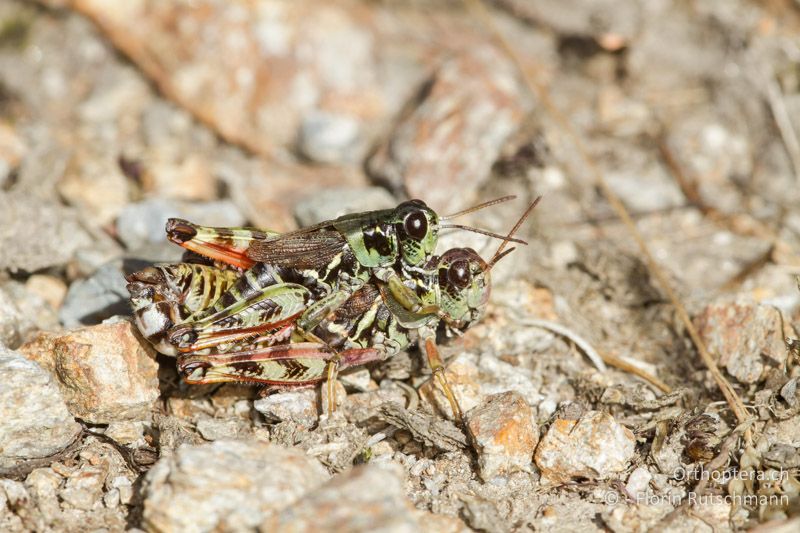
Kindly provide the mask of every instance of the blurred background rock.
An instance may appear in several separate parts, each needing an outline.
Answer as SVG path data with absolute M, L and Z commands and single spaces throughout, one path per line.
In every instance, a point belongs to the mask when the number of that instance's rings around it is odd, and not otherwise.
M 617 370 L 601 376 L 562 338 L 517 324 L 508 309 L 566 324 L 605 352 L 635 361 L 670 384 L 691 388 L 689 407 L 701 409 L 719 398 L 657 287 L 653 286 L 634 246 L 563 132 L 478 17 L 455 0 L 231 1 L 0 0 L 0 332 L 9 402 L 13 435 L 33 435 L 47 427 L 46 441 L 2 448 L 0 465 L 25 464 L 0 481 L 0 530 L 146 527 L 191 531 L 165 494 L 184 487 L 201 508 L 204 487 L 188 482 L 197 471 L 214 480 L 213 455 L 228 456 L 237 444 L 202 445 L 222 435 L 301 446 L 328 467 L 345 459 L 326 456 L 371 440 L 375 464 L 391 465 L 385 500 L 342 503 L 344 530 L 360 511 L 393 528 L 513 530 L 567 523 L 626 530 L 652 526 L 664 513 L 622 515 L 581 490 L 551 506 L 541 494 L 532 450 L 557 407 L 568 400 L 610 412 L 648 443 L 647 417 L 628 404 L 602 404 L 602 389 L 641 383 Z M 800 263 L 800 3 L 790 0 L 627 1 L 623 0 L 495 0 L 487 3 L 495 23 L 559 109 L 567 115 L 670 276 L 746 403 L 784 401 L 790 410 L 782 420 L 761 419 L 762 446 L 800 446 L 795 400 L 796 365 L 781 349 L 782 336 L 794 334 L 800 296 L 794 282 Z M 352 211 L 381 208 L 418 196 L 444 214 L 507 193 L 521 199 L 465 218 L 465 222 L 503 233 L 534 196 L 545 195 L 522 234 L 532 242 L 496 268 L 493 308 L 487 320 L 454 345 L 457 390 L 481 414 L 507 408 L 510 428 L 532 418 L 522 448 L 494 442 L 501 426 L 480 434 L 480 463 L 461 451 L 438 454 L 398 430 L 367 431 L 363 423 L 337 434 L 262 418 L 246 388 L 185 390 L 163 360 L 158 383 L 130 328 L 101 321 L 127 312 L 123 273 L 147 262 L 176 260 L 180 254 L 162 235 L 165 219 L 177 215 L 207 225 L 254 225 L 282 231 Z M 375 474 L 367 469 L 328 481 L 318 462 L 297 464 L 298 495 L 280 502 L 258 496 L 276 480 L 253 478 L 251 466 L 281 468 L 268 447 L 250 444 L 237 461 L 218 463 L 249 490 L 209 503 L 220 515 L 194 529 L 276 527 L 296 513 L 312 513 L 339 491 L 370 493 Z M 148 367 L 144 375 L 119 371 L 120 390 L 137 389 L 137 409 L 111 421 L 116 398 L 106 376 L 95 375 L 107 355 L 102 343 L 119 348 L 126 369 Z M 682 527 L 729 523 L 792 516 L 792 510 L 739 512 L 715 507 L 680 516 Z M 148 465 L 85 433 L 71 446 L 76 429 L 65 410 L 142 455 L 164 456 L 155 474 L 142 483 Z M 393 360 L 346 399 L 363 410 L 373 402 L 382 372 L 407 379 L 416 357 Z M 632 460 L 629 431 L 591 411 L 570 421 L 590 433 L 598 419 L 624 444 L 620 468 L 648 461 L 647 449 Z M 583 477 L 591 458 L 576 464 L 556 445 L 545 466 L 574 465 L 574 470 L 547 472 L 553 478 Z M 447 234 L 440 248 L 468 244 L 486 256 L 497 245 L 481 236 Z M 100 424 L 78 408 L 99 393 L 109 405 Z M 317 414 L 313 395 L 294 395 L 299 404 L 274 410 Z M 80 351 L 89 344 L 85 366 L 65 369 L 53 362 Z M 223 517 L 233 502 L 253 503 L 228 524 Z M 37 400 L 17 393 L 35 382 L 51 414 Z M 654 488 L 668 491 L 665 475 L 648 463 Z M 58 336 L 62 352 L 51 354 L 39 331 Z M 567 449 L 615 447 L 615 443 L 571 441 Z M 511 388 L 523 396 L 502 401 L 495 397 Z M 40 462 L 56 448 L 67 455 Z M 166 461 L 181 442 L 191 445 Z M 491 483 L 486 472 L 503 472 Z

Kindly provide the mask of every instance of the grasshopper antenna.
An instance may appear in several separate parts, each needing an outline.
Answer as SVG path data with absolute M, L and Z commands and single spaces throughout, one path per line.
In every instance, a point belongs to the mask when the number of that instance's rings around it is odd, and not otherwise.
M 504 251 L 499 254 L 495 254 L 487 266 L 487 270 L 491 270 L 493 266 L 497 263 L 503 258 L 508 255 L 516 249 L 515 246 Z
M 509 195 L 488 201 L 452 214 L 440 217 L 441 221 L 449 220 L 458 217 L 489 207 L 515 199 L 517 195 Z M 513 238 L 511 235 L 505 236 L 486 230 L 463 225 L 453 224 L 444 224 L 439 227 L 443 229 L 459 229 L 485 235 L 495 238 L 520 244 L 526 244 L 528 243 L 520 239 Z
M 442 216 L 441 215 L 440 220 L 448 220 L 468 214 L 476 211 L 515 199 L 517 195 L 508 195 L 476 205 L 450 215 Z
M 512 237 L 519 229 L 528 217 L 532 211 L 538 204 L 542 197 L 543 196 L 538 196 L 530 205 L 523 214 L 501 243 L 492 258 L 488 264 L 488 269 L 490 269 L 500 260 L 512 252 L 516 248 L 512 248 L 504 252 L 504 249 L 509 242 L 513 241 Z
M 440 229 L 459 229 L 492 237 L 508 242 L 513 242 L 526 245 L 528 244 L 526 241 L 516 238 L 495 233 L 490 231 L 457 224 L 452 224 L 448 225 L 441 225 Z

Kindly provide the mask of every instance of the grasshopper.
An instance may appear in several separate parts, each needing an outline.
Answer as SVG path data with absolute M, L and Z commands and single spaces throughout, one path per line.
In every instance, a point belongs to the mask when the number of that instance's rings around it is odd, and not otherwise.
M 293 277 L 304 279 L 304 286 L 313 287 L 318 296 L 297 321 L 298 328 L 309 332 L 327 315 L 345 303 L 359 288 L 372 279 L 386 284 L 396 300 L 411 312 L 423 312 L 426 304 L 405 283 L 428 265 L 434 252 L 440 229 L 457 228 L 525 244 L 521 240 L 462 225 L 441 223 L 447 220 L 512 199 L 515 196 L 505 196 L 441 218 L 421 200 L 405 201 L 395 208 L 347 215 L 306 228 L 283 234 L 252 228 L 218 228 L 202 227 L 180 219 L 169 219 L 166 230 L 169 239 L 190 251 L 239 269 L 252 269 L 263 263 L 275 268 L 290 269 Z M 189 325 L 178 326 L 169 333 L 172 342 L 183 351 L 197 350 L 198 330 L 208 325 L 207 321 L 197 321 Z M 260 275 L 250 276 L 250 288 L 258 285 Z M 240 294 L 228 299 L 227 303 L 232 305 Z M 206 337 L 215 333 L 208 329 Z
M 388 358 L 418 339 L 437 380 L 444 390 L 456 417 L 462 415 L 443 373 L 443 366 L 434 340 L 440 323 L 444 323 L 449 332 L 461 333 L 482 317 L 490 292 L 490 270 L 498 260 L 506 255 L 502 250 L 536 204 L 538 199 L 528 208 L 488 264 L 472 249 L 457 248 L 447 251 L 440 257 L 434 257 L 421 269 L 412 272 L 409 281 L 414 283 L 413 289 L 427 305 L 420 311 L 409 311 L 384 284 L 373 282 L 365 284 L 340 306 L 320 320 L 310 331 L 292 339 L 296 323 L 284 314 L 282 320 L 264 320 L 257 329 L 249 328 L 250 337 L 243 343 L 229 345 L 217 344 L 214 353 L 200 353 L 197 348 L 179 357 L 179 370 L 188 383 L 238 381 L 286 386 L 313 384 L 328 378 L 329 405 L 336 405 L 331 393 L 336 371 Z M 137 320 L 163 313 L 163 307 L 158 307 L 153 295 L 172 291 L 172 302 L 189 301 L 192 283 L 178 283 L 139 273 L 135 275 L 135 292 L 144 296 L 136 300 Z M 269 287 L 273 294 L 300 304 L 306 294 L 296 293 L 296 286 L 276 278 Z M 216 279 L 216 285 L 206 291 L 213 292 L 229 283 L 224 269 L 205 266 L 207 279 Z M 171 310 L 171 316 L 191 317 L 196 309 Z M 181 265 L 175 265 L 173 275 L 182 274 Z M 225 318 L 244 319 L 236 313 Z M 171 287 L 180 287 L 184 292 L 176 291 Z M 318 342 L 305 342 L 310 337 Z M 158 325 L 166 321 L 152 320 Z M 150 316 L 143 310 L 153 310 Z
M 178 368 L 187 383 L 198 384 L 236 381 L 269 385 L 289 386 L 310 385 L 327 379 L 332 384 L 338 371 L 389 358 L 418 339 L 438 382 L 444 389 L 456 417 L 461 414 L 443 374 L 443 366 L 434 340 L 441 320 L 452 333 L 461 333 L 482 317 L 489 297 L 491 264 L 485 262 L 472 249 L 454 248 L 433 259 L 436 274 L 419 279 L 421 289 L 442 308 L 440 313 L 419 314 L 407 311 L 387 290 L 372 283 L 365 284 L 334 312 L 324 319 L 311 331 L 321 342 L 305 342 L 291 336 L 296 325 L 289 319 L 262 323 L 258 333 L 251 329 L 251 336 L 239 344 L 217 344 L 212 353 L 195 350 L 178 355 Z M 191 305 L 198 283 L 179 284 L 169 278 L 193 271 L 196 279 L 203 278 L 213 294 L 229 284 L 228 270 L 205 265 L 202 270 L 191 264 L 179 264 L 166 267 L 151 267 L 133 275 L 130 288 L 138 325 L 151 341 L 162 340 L 154 346 L 163 352 L 163 330 L 156 327 L 176 317 L 189 321 L 196 309 Z M 275 294 L 291 289 L 291 284 L 280 283 L 270 286 Z M 170 307 L 163 305 L 165 294 L 169 295 Z M 289 298 L 300 304 L 303 300 L 292 294 Z M 158 278 L 154 272 L 167 275 Z M 336 405 L 331 396 L 329 405 Z
M 200 352 L 215 347 L 217 351 L 230 350 L 235 341 L 248 338 L 261 331 L 273 331 L 283 323 L 296 319 L 316 297 L 312 290 L 294 281 L 302 281 L 290 270 L 282 274 L 278 269 L 262 264 L 257 265 L 242 275 L 234 270 L 201 264 L 179 263 L 181 264 L 152 266 L 128 276 L 128 289 L 134 313 L 134 319 L 139 329 L 158 351 L 167 355 L 177 355 L 182 351 Z M 169 334 L 175 324 L 194 324 L 204 329 L 204 338 L 183 350 L 176 346 Z M 252 277 L 258 277 L 258 286 L 253 288 Z

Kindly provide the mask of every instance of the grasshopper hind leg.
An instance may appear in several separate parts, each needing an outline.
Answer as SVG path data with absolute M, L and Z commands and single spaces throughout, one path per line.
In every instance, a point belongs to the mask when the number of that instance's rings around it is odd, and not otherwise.
M 329 363 L 335 360 L 339 370 L 383 360 L 386 356 L 383 351 L 373 348 L 346 349 L 338 353 L 331 351 L 327 345 L 316 343 L 294 343 L 264 347 L 256 346 L 248 350 L 233 352 L 199 355 L 180 355 L 178 362 L 179 372 L 187 383 L 194 384 L 228 382 L 238 382 L 286 387 L 314 384 L 323 381 L 328 374 Z

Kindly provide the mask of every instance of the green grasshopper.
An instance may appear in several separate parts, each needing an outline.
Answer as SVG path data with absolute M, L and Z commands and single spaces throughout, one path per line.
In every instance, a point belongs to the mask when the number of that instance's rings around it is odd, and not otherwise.
M 372 279 L 386 284 L 396 300 L 411 312 L 423 312 L 426 305 L 405 283 L 429 264 L 437 242 L 440 229 L 457 228 L 525 244 L 521 240 L 466 226 L 440 222 L 513 199 L 507 196 L 441 218 L 420 200 L 407 201 L 392 209 L 347 215 L 306 228 L 283 234 L 252 228 L 213 228 L 198 226 L 182 219 L 170 219 L 167 224 L 168 238 L 192 252 L 240 269 L 252 269 L 263 263 L 275 269 L 281 269 L 291 277 L 302 280 L 303 285 L 313 288 L 316 298 L 297 320 L 297 327 L 310 332 L 326 316 L 345 303 L 359 288 Z M 209 324 L 223 309 L 209 310 L 205 319 L 178 326 L 169 333 L 171 341 L 182 351 L 198 350 L 198 336 L 212 337 L 219 331 Z M 249 276 L 250 283 L 245 283 L 224 302 L 231 306 L 247 298 L 258 299 L 257 288 L 264 277 L 270 284 L 272 279 L 261 271 Z
M 279 328 L 281 323 L 295 320 L 315 298 L 313 292 L 303 285 L 286 280 L 268 265 L 260 264 L 242 275 L 234 270 L 201 264 L 181 263 L 177 264 L 152 266 L 128 276 L 128 289 L 134 313 L 134 319 L 141 333 L 163 354 L 176 356 L 183 351 L 200 352 L 214 347 L 218 352 L 231 349 L 234 341 L 251 337 L 258 332 Z M 207 325 L 204 338 L 187 349 L 180 350 L 168 335 L 175 324 Z M 250 279 L 255 272 L 264 274 L 256 289 L 251 288 Z M 258 299 L 249 298 L 257 292 Z M 210 343 L 206 337 L 214 337 Z
M 449 400 L 455 415 L 460 417 L 460 410 L 444 377 L 442 364 L 434 341 L 438 325 L 443 322 L 451 332 L 461 333 L 482 316 L 490 291 L 489 271 L 504 254 L 502 250 L 536 204 L 538 199 L 529 208 L 499 248 L 491 262 L 486 263 L 471 249 L 452 249 L 412 273 L 413 289 L 427 305 L 423 311 L 410 311 L 396 299 L 386 285 L 371 283 L 363 285 L 345 303 L 318 322 L 312 330 L 292 339 L 296 323 L 284 313 L 279 320 L 263 320 L 256 328 L 247 329 L 251 336 L 243 344 L 217 345 L 213 355 L 193 350 L 179 358 L 179 368 L 188 383 L 205 383 L 225 381 L 241 381 L 285 386 L 309 384 L 328 378 L 329 405 L 334 405 L 331 386 L 339 370 L 387 358 L 419 339 L 437 379 Z M 190 317 L 197 312 L 195 308 L 183 309 L 183 301 L 190 301 L 193 283 L 164 281 L 162 266 L 161 279 L 149 272 L 133 275 L 131 292 L 138 321 L 164 313 L 165 307 L 159 303 L 167 299 L 174 303 L 169 316 Z M 282 295 L 286 300 L 302 306 L 309 294 L 296 292 L 297 285 L 275 278 L 269 287 L 273 295 Z M 224 317 L 238 320 L 240 326 L 253 324 L 241 312 Z M 202 271 L 217 272 L 219 285 L 227 285 L 229 279 L 224 269 Z M 183 265 L 173 265 L 171 274 L 178 277 L 187 267 Z M 159 329 L 140 323 L 140 329 Z M 275 269 L 263 264 L 262 270 Z M 318 342 L 304 342 L 313 337 Z M 218 292 L 215 287 L 205 292 Z M 167 319 L 154 322 L 163 324 Z
M 454 248 L 433 259 L 436 274 L 419 280 L 420 286 L 441 309 L 438 313 L 418 314 L 405 310 L 389 291 L 370 283 L 364 285 L 343 305 L 320 322 L 312 331 L 320 342 L 305 342 L 291 336 L 295 325 L 290 319 L 265 323 L 243 342 L 227 346 L 219 343 L 213 353 L 189 352 L 178 356 L 178 368 L 187 383 L 198 384 L 236 381 L 269 385 L 292 386 L 316 384 L 327 378 L 332 385 L 338 371 L 388 358 L 419 340 L 436 378 L 451 403 L 454 415 L 460 417 L 461 413 L 443 374 L 443 365 L 435 343 L 435 335 L 441 320 L 452 333 L 461 333 L 482 317 L 490 294 L 490 270 L 496 260 L 487 264 L 472 249 Z M 143 332 L 150 332 L 149 341 L 163 339 L 163 329 L 154 336 L 153 323 L 160 324 L 178 317 L 188 320 L 197 309 L 188 303 L 198 301 L 190 296 L 198 283 L 178 284 L 170 276 L 180 277 L 192 271 L 198 280 L 203 275 L 213 294 L 229 284 L 228 271 L 217 267 L 180 264 L 162 267 L 152 267 L 133 275 L 130 288 L 138 325 Z M 292 292 L 283 295 L 301 306 L 305 298 Z M 293 290 L 292 284 L 278 284 L 271 286 L 276 295 L 285 289 Z M 155 344 L 158 350 L 164 352 L 162 344 Z M 157 271 L 166 277 L 152 275 Z M 331 396 L 329 405 L 336 405 Z

